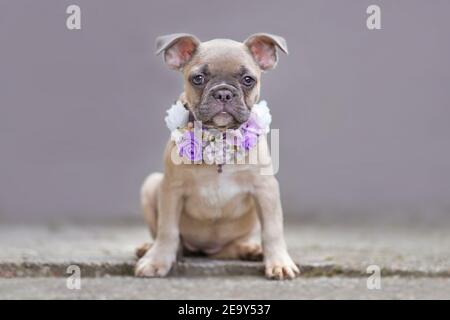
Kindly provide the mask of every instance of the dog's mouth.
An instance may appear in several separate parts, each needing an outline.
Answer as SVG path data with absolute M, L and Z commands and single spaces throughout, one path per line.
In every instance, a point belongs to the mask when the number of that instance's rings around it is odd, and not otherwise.
M 219 108 L 215 108 L 216 106 L 208 105 L 208 114 L 202 118 L 202 114 L 197 114 L 199 120 L 203 122 L 203 124 L 206 128 L 229 129 L 234 129 L 238 128 L 241 124 L 248 120 L 250 114 L 247 108 L 243 106 L 238 107 L 222 106 Z M 214 109 L 218 110 L 214 113 L 210 112 Z
M 225 128 L 223 127 L 229 128 L 229 127 L 237 125 L 237 123 L 234 118 L 231 114 L 225 111 L 222 111 L 217 114 L 211 119 L 211 123 L 218 127 Z
M 242 124 L 243 122 L 238 121 L 231 113 L 224 111 L 220 111 L 209 119 L 210 120 L 204 121 L 203 122 L 203 126 L 206 128 L 213 128 L 221 130 L 231 129 L 235 129 L 239 128 Z

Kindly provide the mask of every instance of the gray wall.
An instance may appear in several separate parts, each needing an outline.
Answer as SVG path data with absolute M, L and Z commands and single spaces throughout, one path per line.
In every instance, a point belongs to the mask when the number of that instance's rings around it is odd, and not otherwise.
M 272 108 L 274 120 L 273 127 L 281 129 L 281 167 L 279 172 L 285 209 L 288 214 L 303 217 L 324 214 L 336 217 L 351 211 L 366 217 L 401 213 L 406 217 L 447 215 L 450 210 L 450 62 L 449 22 L 450 0 L 361 1 L 352 0 L 326 1 L 196 1 L 27 0 L 0 0 L 0 220 L 36 221 L 45 218 L 111 218 L 135 216 L 138 210 L 138 188 L 146 173 L 162 168 L 161 154 L 168 135 L 163 120 L 165 111 L 181 90 L 181 77 L 164 66 L 160 58 L 153 55 L 154 38 L 158 35 L 175 32 L 190 32 L 205 40 L 217 37 L 227 37 L 242 41 L 251 33 L 262 31 L 283 35 L 288 41 L 290 56 L 282 56 L 278 68 L 264 76 L 262 94 Z M 82 9 L 82 31 L 68 31 L 65 26 L 65 8 L 70 4 L 79 4 Z M 382 7 L 382 30 L 370 31 L 365 27 L 366 7 L 374 2 Z

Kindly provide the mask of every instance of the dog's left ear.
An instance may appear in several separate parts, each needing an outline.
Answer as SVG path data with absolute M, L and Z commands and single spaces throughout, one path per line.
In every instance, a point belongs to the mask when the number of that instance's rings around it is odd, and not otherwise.
M 249 49 L 255 60 L 263 71 L 273 69 L 276 65 L 278 60 L 277 47 L 284 53 L 288 54 L 287 44 L 284 38 L 279 36 L 265 33 L 259 33 L 250 36 L 244 43 Z

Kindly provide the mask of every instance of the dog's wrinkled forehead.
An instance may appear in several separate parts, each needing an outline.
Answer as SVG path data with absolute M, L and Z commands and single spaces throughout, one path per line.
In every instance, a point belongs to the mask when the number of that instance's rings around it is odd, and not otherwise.
M 220 74 L 227 75 L 233 75 L 241 73 L 244 71 L 250 72 L 255 76 L 259 76 L 261 72 L 259 67 L 247 47 L 242 43 L 236 41 L 225 39 L 217 39 L 201 43 L 198 47 L 196 53 L 183 69 L 184 74 L 189 74 L 193 72 L 207 72 L 216 75 Z

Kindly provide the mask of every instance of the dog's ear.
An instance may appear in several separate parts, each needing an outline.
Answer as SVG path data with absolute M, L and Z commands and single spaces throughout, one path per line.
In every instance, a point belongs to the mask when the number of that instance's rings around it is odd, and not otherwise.
M 273 69 L 276 65 L 278 60 L 277 47 L 284 53 L 288 54 L 287 44 L 284 38 L 279 36 L 274 35 L 265 33 L 259 33 L 250 36 L 244 43 L 249 49 L 255 60 L 263 71 Z
M 171 34 L 169 35 L 161 36 L 156 39 L 156 53 L 157 55 L 163 52 L 164 56 L 164 60 L 166 64 L 170 67 L 174 69 L 180 69 L 191 59 L 197 48 L 200 42 L 195 36 L 188 34 Z

